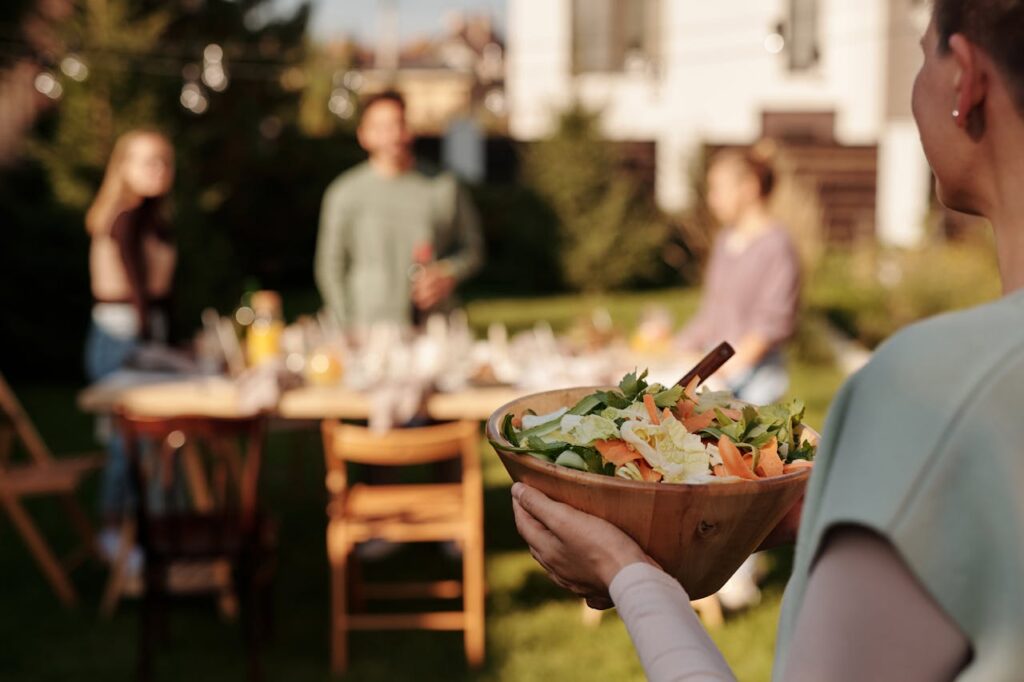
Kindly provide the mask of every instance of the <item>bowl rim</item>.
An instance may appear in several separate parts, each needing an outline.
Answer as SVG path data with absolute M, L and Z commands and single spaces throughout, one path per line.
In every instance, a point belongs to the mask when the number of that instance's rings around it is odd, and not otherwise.
M 743 480 L 715 483 L 671 483 L 638 481 L 577 470 L 541 460 L 524 453 L 511 452 L 502 448 L 502 444 L 512 446 L 501 434 L 500 425 L 505 416 L 518 404 L 547 395 L 564 393 L 568 391 L 594 391 L 609 388 L 605 386 L 579 386 L 538 392 L 522 396 L 503 405 L 493 412 L 486 422 L 486 437 L 500 457 L 513 457 L 528 469 L 554 475 L 565 480 L 611 488 L 622 488 L 653 491 L 670 490 L 683 491 L 697 489 L 732 490 L 738 492 L 755 489 L 759 490 L 779 486 L 787 486 L 795 481 L 808 478 L 813 470 L 809 467 L 783 475 L 755 480 Z M 816 435 L 821 436 L 814 428 L 804 425 Z

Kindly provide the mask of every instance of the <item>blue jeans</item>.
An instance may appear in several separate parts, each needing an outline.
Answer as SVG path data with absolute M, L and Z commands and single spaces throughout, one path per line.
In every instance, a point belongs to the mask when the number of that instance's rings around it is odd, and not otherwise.
M 107 456 L 102 475 L 100 497 L 100 513 L 107 519 L 120 517 L 131 508 L 132 502 L 128 482 L 128 473 L 124 442 L 115 429 L 107 429 L 109 433 L 106 444 Z M 121 368 L 139 345 L 139 340 L 134 337 L 124 337 L 113 334 L 101 327 L 94 321 L 90 324 L 85 351 L 85 367 L 87 376 L 91 382 L 99 381 Z M 108 416 L 99 418 L 109 420 Z
M 748 371 L 732 380 L 729 387 L 739 399 L 756 405 L 765 405 L 781 400 L 789 386 L 789 378 L 781 352 L 777 350 L 771 352 L 756 365 Z

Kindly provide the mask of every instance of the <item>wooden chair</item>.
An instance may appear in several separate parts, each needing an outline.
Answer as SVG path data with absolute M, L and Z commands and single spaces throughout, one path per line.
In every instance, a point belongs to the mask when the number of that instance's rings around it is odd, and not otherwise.
M 95 555 L 95 532 L 75 494 L 84 476 L 101 465 L 103 456 L 96 454 L 61 457 L 54 457 L 4 378 L 0 374 L 0 504 L 22 537 L 47 580 L 60 601 L 69 608 L 77 603 L 77 594 L 68 577 L 66 568 L 75 566 L 84 558 Z M 57 559 L 22 504 L 24 498 L 52 495 L 60 500 L 81 541 L 80 545 L 63 563 Z M 29 463 L 13 464 L 11 456 L 15 440 L 20 441 L 29 457 Z
M 467 664 L 478 667 L 484 660 L 484 605 L 483 498 L 479 458 L 479 431 L 476 422 L 456 422 L 435 426 L 395 430 L 381 436 L 361 427 L 326 420 L 322 425 L 327 472 L 325 485 L 329 491 L 327 545 L 331 574 L 331 624 L 332 669 L 336 674 L 346 670 L 348 663 L 348 633 L 353 630 L 398 630 L 402 629 L 463 630 Z M 356 544 L 376 539 L 397 543 L 453 541 L 461 545 L 463 580 L 410 583 L 382 583 L 360 586 L 353 578 L 348 562 Z M 348 485 L 347 462 L 392 467 L 424 464 L 461 458 L 461 482 L 399 485 Z M 349 606 L 349 587 L 366 598 L 433 598 L 452 599 L 462 597 L 461 611 L 389 614 L 352 613 Z
M 118 415 L 118 425 L 123 435 L 136 502 L 134 530 L 144 558 L 139 664 L 139 679 L 150 679 L 155 642 L 170 597 L 175 593 L 171 579 L 174 567 L 191 564 L 227 567 L 225 572 L 212 571 L 226 575 L 238 598 L 251 680 L 262 677 L 258 653 L 268 625 L 269 588 L 276 548 L 276 530 L 259 508 L 259 481 L 266 422 L 262 416 L 238 418 L 183 417 L 153 418 L 133 415 L 122 410 Z M 189 500 L 181 502 L 183 486 L 174 483 L 179 471 L 188 479 Z M 196 585 L 196 591 L 220 592 L 223 585 L 216 579 L 207 585 Z M 142 457 L 141 441 L 152 442 L 155 457 Z M 164 499 L 163 509 L 156 513 L 152 498 L 157 494 Z

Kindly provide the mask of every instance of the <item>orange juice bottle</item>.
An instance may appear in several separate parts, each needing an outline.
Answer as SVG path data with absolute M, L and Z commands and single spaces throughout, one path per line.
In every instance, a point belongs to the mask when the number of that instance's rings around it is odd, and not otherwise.
M 249 366 L 255 366 L 260 365 L 277 358 L 281 353 L 281 338 L 284 327 L 281 309 L 281 300 L 279 294 L 273 291 L 257 291 L 252 294 L 250 305 L 253 310 L 255 317 L 247 332 L 246 341 L 246 350 Z

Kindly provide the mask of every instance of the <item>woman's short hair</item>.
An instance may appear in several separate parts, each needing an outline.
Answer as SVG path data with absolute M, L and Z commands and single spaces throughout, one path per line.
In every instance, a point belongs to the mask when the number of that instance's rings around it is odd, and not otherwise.
M 949 52 L 949 39 L 955 34 L 960 33 L 987 52 L 1002 72 L 1015 95 L 1017 106 L 1024 114 L 1024 0 L 935 0 L 934 17 L 939 39 L 939 50 L 944 54 Z
M 710 166 L 722 164 L 734 164 L 752 176 L 758 184 L 760 196 L 764 198 L 769 198 L 775 188 L 776 176 L 774 158 L 776 154 L 776 144 L 771 139 L 764 139 L 746 149 L 731 148 L 720 151 L 714 155 Z

